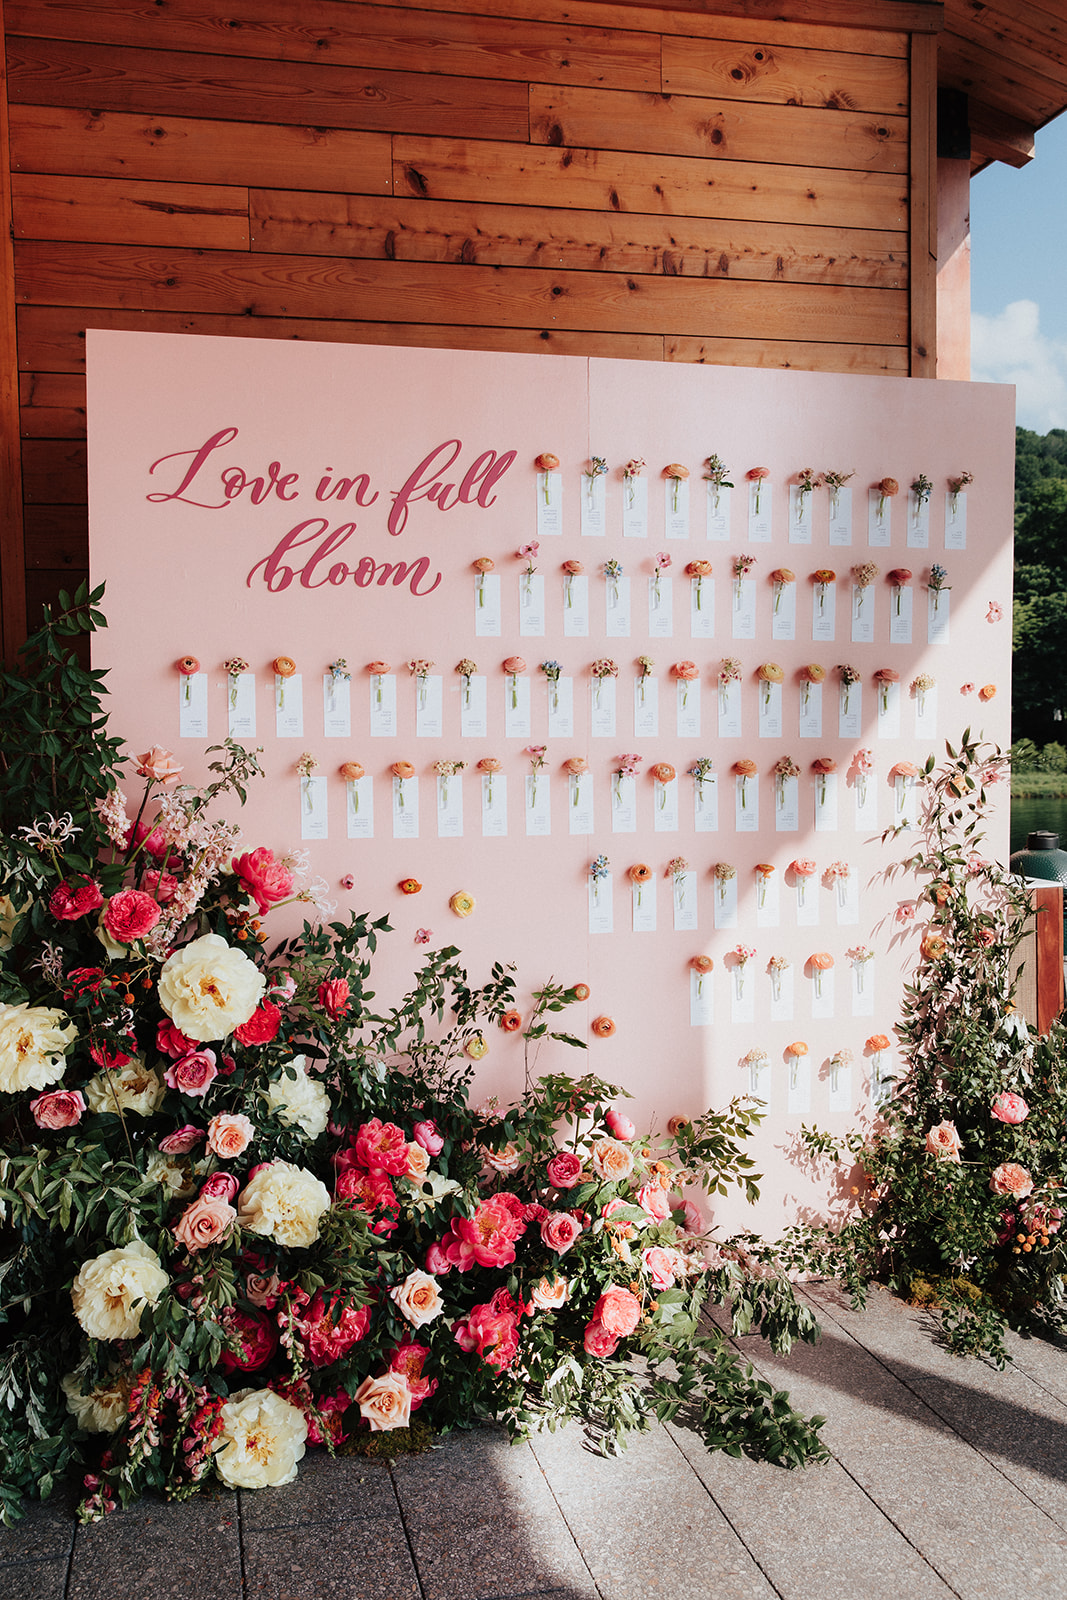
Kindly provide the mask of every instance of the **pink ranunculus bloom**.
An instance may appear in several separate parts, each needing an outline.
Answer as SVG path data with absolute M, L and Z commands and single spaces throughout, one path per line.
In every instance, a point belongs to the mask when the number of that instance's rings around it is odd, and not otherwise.
M 634 1138 L 636 1130 L 633 1121 L 615 1108 L 610 1108 L 606 1115 L 606 1122 L 609 1129 L 615 1138 L 622 1141 L 628 1141 Z
M 327 1299 L 322 1290 L 318 1290 L 298 1322 L 309 1357 L 315 1367 L 331 1365 L 341 1359 L 352 1347 L 366 1336 L 371 1319 L 371 1307 L 367 1305 L 357 1308 L 346 1306 L 338 1315 L 337 1308 L 343 1296 L 337 1290 Z
M 618 1337 L 626 1337 L 634 1332 L 640 1319 L 641 1303 L 630 1290 L 617 1285 L 610 1285 L 601 1295 L 594 1310 L 594 1319 L 599 1321 L 608 1332 Z
M 588 1354 L 603 1359 L 615 1354 L 618 1344 L 618 1337 L 610 1333 L 595 1316 L 586 1326 L 583 1337 L 583 1347 Z
M 997 1095 L 991 1107 L 991 1116 L 1004 1123 L 1014 1125 L 1021 1123 L 1029 1114 L 1029 1107 L 1021 1096 L 1013 1092 L 1007 1091 Z
M 442 1276 L 451 1270 L 452 1264 L 441 1245 L 434 1241 L 427 1249 L 425 1259 L 425 1272 L 437 1276 Z
M 239 1043 L 247 1047 L 258 1046 L 272 1042 L 277 1035 L 280 1028 L 282 1017 L 280 1009 L 272 1000 L 264 998 L 259 1004 L 248 1021 L 234 1029 L 234 1037 Z
M 63 882 L 53 891 L 49 899 L 49 911 L 57 920 L 72 921 L 99 909 L 104 904 L 104 898 L 100 885 L 93 880 L 80 883 Z
M 987 927 L 982 927 L 977 930 L 976 935 L 976 941 L 979 946 L 983 948 L 991 948 L 997 941 L 997 936 L 994 929 Z
M 546 1175 L 550 1183 L 557 1189 L 568 1189 L 573 1187 L 580 1181 L 582 1174 L 582 1163 L 578 1156 L 571 1152 L 564 1151 L 551 1158 L 546 1167 Z
M 103 916 L 103 926 L 109 936 L 117 942 L 128 944 L 144 937 L 158 922 L 162 914 L 159 904 L 149 895 L 140 890 L 129 889 L 120 891 L 107 902 Z
M 218 1074 L 215 1051 L 203 1047 L 175 1061 L 164 1071 L 164 1080 L 169 1087 L 190 1096 L 197 1097 L 204 1095 Z
M 901 902 L 897 907 L 895 915 L 898 922 L 903 923 L 908 923 L 915 919 L 917 909 L 914 902 Z
M 994 1193 L 1010 1196 L 1015 1199 L 1025 1199 L 1033 1190 L 1033 1181 L 1029 1172 L 1016 1162 L 1005 1162 L 998 1166 L 990 1176 L 990 1187 Z
M 272 1359 L 279 1342 L 278 1331 L 270 1319 L 260 1314 L 229 1306 L 220 1311 L 219 1320 L 237 1349 L 224 1348 L 219 1357 L 219 1367 L 224 1372 L 251 1372 L 259 1369 Z
M 660 1183 L 647 1183 L 637 1192 L 637 1203 L 647 1212 L 658 1221 L 668 1221 L 670 1217 L 670 1201 L 667 1189 Z
M 581 1233 L 581 1226 L 577 1219 L 569 1212 L 555 1212 L 550 1214 L 541 1225 L 540 1231 L 542 1240 L 546 1246 L 562 1256 L 571 1248 Z
M 246 893 L 255 901 L 260 915 L 266 914 L 273 906 L 286 899 L 292 894 L 294 886 L 292 872 L 275 858 L 272 851 L 264 846 L 233 859 L 233 869 Z
M 164 1153 L 173 1155 L 186 1154 L 207 1137 L 204 1130 L 192 1124 L 185 1124 L 160 1141 L 158 1148 Z
M 654 1289 L 666 1289 L 672 1287 L 677 1280 L 686 1276 L 685 1260 L 677 1250 L 653 1245 L 641 1252 L 642 1265 Z
M 176 759 L 172 753 L 157 745 L 137 757 L 136 773 L 168 789 L 176 786 L 184 767 Z
M 961 1139 L 955 1125 L 950 1121 L 943 1121 L 939 1124 L 932 1126 L 928 1131 L 925 1138 L 925 1150 L 939 1159 L 956 1163 L 960 1162 Z
M 433 1119 L 423 1119 L 413 1125 L 413 1139 L 432 1158 L 440 1154 L 445 1141 L 443 1136 L 439 1132 Z
M 80 1091 L 57 1090 L 42 1094 L 30 1102 L 30 1110 L 38 1127 L 50 1131 L 56 1131 L 77 1125 L 86 1109 L 86 1103 Z
M 228 1235 L 237 1219 L 237 1210 L 220 1196 L 205 1196 L 201 1194 L 184 1211 L 174 1229 L 175 1240 L 193 1254 L 219 1241 Z
M 208 1176 L 201 1188 L 200 1192 L 201 1196 L 222 1198 L 228 1202 L 232 1202 L 239 1189 L 238 1181 L 232 1174 L 221 1171 L 216 1171 Z
M 356 1160 L 369 1171 L 385 1172 L 397 1176 L 403 1175 L 407 1166 L 407 1141 L 402 1129 L 391 1123 L 382 1123 L 380 1119 L 374 1118 L 360 1126 L 355 1141 Z
M 156 1045 L 158 1052 L 175 1060 L 195 1049 L 195 1041 L 191 1040 L 168 1019 L 162 1019 L 157 1026 Z
M 347 979 L 340 977 L 327 980 L 320 984 L 317 991 L 319 1003 L 330 1018 L 336 1021 L 345 1016 L 351 1004 L 351 990 Z

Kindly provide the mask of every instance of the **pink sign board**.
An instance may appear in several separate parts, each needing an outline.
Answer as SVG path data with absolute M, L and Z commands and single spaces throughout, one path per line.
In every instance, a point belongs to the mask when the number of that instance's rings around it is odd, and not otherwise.
M 892 1031 L 922 922 L 899 920 L 922 886 L 885 871 L 907 848 L 882 830 L 917 820 L 918 790 L 896 766 L 922 763 L 967 726 L 1004 745 L 1009 739 L 1013 394 L 1003 387 L 614 361 L 90 331 L 88 337 L 92 581 L 106 580 L 109 628 L 96 639 L 95 665 L 108 668 L 113 725 L 135 752 L 155 743 L 175 749 L 194 782 L 206 776 L 205 749 L 230 735 L 261 751 L 267 773 L 239 817 L 248 844 L 302 852 L 338 907 L 391 917 L 375 971 L 378 1002 L 397 999 L 428 948 L 459 944 L 475 983 L 498 961 L 516 963 L 520 1008 L 545 978 L 591 986 L 568 1022 L 589 1044 L 588 1056 L 545 1048 L 538 1070 L 594 1070 L 629 1089 L 642 1116 L 690 1115 L 749 1091 L 768 1103 L 755 1151 L 765 1180 L 758 1222 L 767 1229 L 824 1199 L 793 1157 L 801 1122 L 841 1131 L 872 1114 L 876 1075 L 867 1038 Z M 512 1097 L 523 1085 L 522 1041 L 498 1033 L 480 1070 L 485 1090 Z M 1006 809 L 988 849 L 1006 848 Z M 593 1034 L 596 1017 L 613 1019 L 610 1038 Z

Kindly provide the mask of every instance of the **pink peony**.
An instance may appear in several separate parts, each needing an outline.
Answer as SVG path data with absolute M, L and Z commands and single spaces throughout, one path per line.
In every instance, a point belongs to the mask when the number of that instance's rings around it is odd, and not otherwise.
M 1025 1199 L 1033 1190 L 1033 1179 L 1026 1169 L 1014 1162 L 1007 1162 L 998 1166 L 991 1175 L 990 1187 L 995 1194 L 1008 1195 L 1015 1199 Z
M 193 1254 L 219 1241 L 229 1234 L 237 1218 L 237 1210 L 220 1196 L 205 1196 L 201 1193 L 183 1213 L 174 1229 L 176 1241 Z
M 160 1141 L 159 1148 L 162 1152 L 169 1154 L 186 1154 L 206 1137 L 205 1131 L 191 1124 L 186 1124 L 173 1132 Z
M 667 1189 L 660 1183 L 647 1183 L 637 1193 L 637 1203 L 647 1212 L 658 1221 L 668 1221 L 670 1217 L 670 1201 Z
M 76 884 L 65 880 L 52 893 L 49 900 L 49 909 L 52 915 L 59 920 L 72 921 L 100 908 L 105 900 L 99 884 L 90 880 Z
M 959 1164 L 960 1160 L 961 1139 L 955 1126 L 951 1121 L 945 1121 L 928 1129 L 925 1141 L 926 1152 L 934 1155 L 939 1159 Z
M 594 1320 L 600 1322 L 607 1332 L 617 1337 L 625 1337 L 633 1333 L 640 1319 L 641 1311 L 640 1301 L 631 1291 L 617 1285 L 610 1285 L 602 1294 L 594 1310 Z
M 518 1322 L 525 1308 L 512 1297 L 505 1287 L 497 1290 L 489 1303 L 475 1306 L 466 1319 L 455 1323 L 452 1335 L 463 1350 L 476 1352 L 499 1373 L 510 1366 L 518 1352 Z
M 282 1018 L 280 1009 L 272 1000 L 263 999 L 247 1022 L 234 1029 L 234 1037 L 239 1043 L 247 1047 L 263 1045 L 272 1042 L 280 1028 Z
M 162 914 L 159 904 L 149 895 L 140 890 L 128 889 L 119 892 L 108 901 L 103 916 L 104 929 L 112 939 L 119 943 L 130 944 L 143 937 L 158 923 Z
M 435 1122 L 431 1119 L 424 1119 L 414 1124 L 413 1131 L 413 1140 L 432 1158 L 440 1154 L 444 1144 L 444 1137 L 438 1132 Z
M 238 1180 L 229 1173 L 221 1171 L 216 1171 L 209 1176 L 202 1185 L 200 1192 L 201 1196 L 221 1198 L 228 1202 L 232 1202 L 239 1189 Z
M 86 1109 L 86 1103 L 82 1094 L 78 1091 L 57 1090 L 45 1093 L 30 1102 L 30 1110 L 38 1127 L 46 1130 L 55 1131 L 75 1126 L 80 1120 Z
M 347 1306 L 337 1314 L 343 1297 L 337 1290 L 326 1300 L 323 1290 L 318 1290 L 297 1323 L 313 1366 L 320 1367 L 330 1365 L 338 1361 L 357 1343 L 365 1337 L 370 1324 L 371 1310 L 369 1305 L 358 1308 Z
M 177 761 L 174 755 L 161 747 L 154 746 L 149 750 L 137 757 L 136 773 L 168 789 L 176 786 L 184 766 Z
M 190 1096 L 199 1097 L 204 1095 L 217 1075 L 216 1056 L 213 1050 L 205 1048 L 190 1053 L 173 1062 L 164 1072 L 164 1080 L 169 1087 Z
M 573 1187 L 580 1181 L 582 1174 L 582 1162 L 574 1153 L 564 1151 L 553 1157 L 547 1164 L 546 1173 L 549 1182 L 557 1189 L 568 1189 Z
M 581 1233 L 581 1226 L 577 1219 L 569 1212 L 556 1212 L 550 1214 L 541 1225 L 540 1232 L 543 1243 L 559 1255 L 565 1254 L 572 1246 Z
M 219 1357 L 219 1367 L 224 1372 L 240 1371 L 249 1372 L 257 1370 L 271 1360 L 277 1349 L 279 1340 L 277 1329 L 268 1318 L 256 1312 L 251 1312 L 229 1306 L 222 1309 L 218 1318 L 234 1348 L 224 1348 Z
M 424 1400 L 432 1395 L 438 1387 L 438 1379 L 423 1377 L 424 1366 L 431 1352 L 428 1348 L 412 1341 L 403 1341 L 390 1355 L 388 1363 L 389 1370 L 399 1373 L 406 1379 L 411 1395 L 411 1411 L 416 1410 Z
M 260 915 L 264 915 L 275 905 L 287 899 L 293 893 L 294 883 L 291 871 L 275 858 L 273 852 L 264 846 L 235 858 L 233 868 L 240 881 L 242 889 L 255 901 Z
M 606 1114 L 606 1122 L 609 1129 L 615 1138 L 622 1141 L 629 1141 L 635 1137 L 635 1126 L 633 1121 L 613 1107 Z
M 583 1346 L 587 1353 L 602 1359 L 614 1354 L 618 1345 L 618 1338 L 607 1331 L 595 1317 L 587 1324 L 583 1338 Z
M 319 1003 L 330 1018 L 336 1021 L 345 1016 L 351 1003 L 351 992 L 348 980 L 342 977 L 327 980 L 320 984 L 317 991 Z
M 516 1241 L 522 1236 L 526 1226 L 522 1203 L 512 1194 L 504 1192 L 489 1198 L 478 1205 L 472 1218 L 455 1217 L 450 1228 L 455 1242 L 452 1246 L 447 1238 L 441 1241 L 450 1262 L 465 1271 L 475 1264 L 487 1267 L 502 1267 L 514 1261 Z
M 360 1126 L 355 1142 L 355 1155 L 360 1165 L 373 1172 L 384 1172 L 399 1176 L 405 1173 L 408 1161 L 407 1141 L 401 1129 L 392 1123 L 383 1124 L 377 1117 Z
M 1002 1092 L 995 1099 L 991 1108 L 991 1116 L 1005 1124 L 1016 1125 L 1024 1121 L 1029 1112 L 1029 1107 L 1022 1097 L 1012 1092 Z

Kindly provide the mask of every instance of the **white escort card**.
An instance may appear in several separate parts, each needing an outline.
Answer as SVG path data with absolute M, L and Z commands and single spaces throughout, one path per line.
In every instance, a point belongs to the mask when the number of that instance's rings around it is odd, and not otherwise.
M 665 572 L 658 572 L 648 579 L 648 637 L 653 638 L 670 638 L 673 632 L 673 584 Z
M 666 539 L 671 540 L 689 539 L 690 485 L 688 479 L 668 478 L 664 485 L 664 531 Z
M 773 584 L 772 614 L 771 635 L 773 640 L 790 641 L 795 640 L 796 626 L 796 606 L 797 586 L 795 582 L 777 582 Z
M 811 1015 L 813 1019 L 828 1019 L 834 1017 L 834 967 L 824 970 L 812 966 L 811 987 Z
M 770 1008 L 770 1020 L 774 1022 L 788 1022 L 793 1020 L 795 1001 L 794 969 L 790 963 L 778 958 L 781 964 L 775 965 L 775 957 L 769 962 Z
M 482 837 L 505 837 L 507 833 L 507 777 L 502 773 L 482 774 L 481 783 L 482 815 Z
M 527 836 L 548 836 L 551 832 L 551 786 L 548 772 L 536 772 L 525 776 L 525 820 Z
M 300 777 L 299 784 L 301 828 L 301 838 L 305 840 L 325 840 L 328 836 L 328 779 L 317 776 Z
M 392 784 L 393 838 L 398 839 L 413 840 L 419 837 L 419 779 L 415 776 L 403 779 L 393 776 Z
M 892 644 L 911 644 L 912 638 L 913 602 L 914 598 L 911 586 L 907 584 L 895 585 L 890 588 L 890 622 L 889 637 Z
M 529 678 L 522 674 L 506 672 L 503 685 L 505 721 L 505 736 L 509 738 L 531 738 L 531 694 Z
M 846 486 L 842 486 L 835 491 L 832 487 L 829 492 L 829 546 L 834 547 L 846 547 L 852 545 L 852 489 Z
M 714 1021 L 713 990 L 713 973 L 701 973 L 690 967 L 690 1026 L 711 1026 Z
M 657 888 L 655 876 L 642 883 L 631 883 L 632 911 L 632 930 L 636 932 L 656 932 L 656 892 Z
M 839 686 L 839 721 L 838 736 L 843 739 L 856 739 L 862 736 L 863 685 L 860 681 L 847 682 L 842 679 Z
M 710 639 L 714 637 L 715 629 L 715 579 L 711 576 L 690 578 L 689 610 L 690 614 L 690 636 L 695 639 Z
M 875 988 L 875 963 L 873 957 L 868 954 L 860 954 L 849 952 L 851 972 L 851 1003 L 852 1015 L 858 1017 L 872 1016 L 874 1012 Z M 863 951 L 864 947 L 860 946 L 856 950 Z
M 789 542 L 793 544 L 811 545 L 812 541 L 814 492 L 803 490 L 800 484 L 790 484 L 789 489 Z
M 276 738 L 291 737 L 302 738 L 304 731 L 302 675 L 297 673 L 287 677 L 274 673 L 275 726 Z
M 243 672 L 236 675 L 227 675 L 228 733 L 230 738 L 241 740 L 256 737 L 256 706 L 255 702 L 256 680 L 254 673 Z
M 460 715 L 460 729 L 462 737 L 483 739 L 488 735 L 487 678 L 484 674 L 472 674 L 467 677 L 461 676 L 459 681 Z
M 748 577 L 733 577 L 731 585 L 731 630 L 733 638 L 749 640 L 756 637 L 756 580 Z
M 574 681 L 572 677 L 562 675 L 547 683 L 548 713 L 548 735 L 553 738 L 572 738 L 574 719 L 573 713 Z
M 875 689 L 877 706 L 877 734 L 880 739 L 894 739 L 900 737 L 900 685 L 896 682 L 877 681 Z
M 349 678 L 327 673 L 322 677 L 323 701 L 323 729 L 325 737 L 340 737 L 347 738 L 351 736 L 351 682 Z
M 178 687 L 179 701 L 179 730 L 181 738 L 195 738 L 202 739 L 208 737 L 208 673 L 198 671 L 190 674 L 180 674 Z
M 799 697 L 799 737 L 803 739 L 822 738 L 822 718 L 823 684 L 813 684 L 805 678 L 800 682 Z
M 760 680 L 758 684 L 758 732 L 760 738 L 781 738 L 783 730 L 783 685 L 777 682 Z
M 833 642 L 835 635 L 836 583 L 832 581 L 824 582 L 814 581 L 812 587 L 812 640 L 816 642 Z
M 877 486 L 872 486 L 868 492 L 868 545 L 872 547 L 888 547 L 891 542 L 891 520 L 892 496 L 883 495 Z
M 852 1109 L 852 1067 L 846 1063 L 835 1064 L 832 1059 L 830 1067 L 828 1086 L 828 1110 L 832 1113 L 850 1113 Z
M 563 475 L 559 469 L 539 471 L 536 480 L 536 526 L 538 538 L 562 535 L 563 529 Z
M 578 774 L 570 774 L 568 781 L 568 826 L 570 835 L 590 835 L 594 830 L 593 775 L 589 772 Z
M 944 548 L 948 550 L 965 550 L 967 542 L 967 495 L 963 490 L 955 494 L 950 493 L 946 496 L 945 515 Z
M 397 697 L 396 674 L 382 674 L 371 674 L 369 681 L 369 732 L 372 737 L 395 737 L 397 729 L 396 711 Z
M 912 488 L 908 490 L 907 511 L 907 548 L 927 549 L 929 545 L 930 502 L 929 493 L 921 495 Z
M 762 864 L 770 870 L 763 870 L 758 866 L 756 870 L 756 923 L 758 928 L 777 928 L 780 923 L 780 914 L 779 873 L 769 864 Z
M 613 929 L 613 882 L 611 873 L 607 872 L 595 878 L 590 873 L 588 892 L 589 934 L 611 933 Z
M 714 925 L 717 930 L 731 930 L 738 928 L 738 901 L 736 876 L 728 878 L 715 876 L 713 880 L 713 917 Z
M 474 581 L 474 612 L 476 637 L 499 637 L 501 632 L 502 603 L 501 596 L 501 578 L 496 573 L 476 574 Z
M 937 711 L 938 705 L 936 684 L 923 685 L 917 680 L 912 682 L 911 693 L 914 705 L 914 729 L 915 737 L 922 740 L 937 738 Z
M 748 538 L 750 542 L 770 542 L 772 537 L 773 507 L 773 492 L 768 479 L 757 479 L 748 481 Z
M 587 637 L 589 632 L 589 581 L 587 576 L 582 574 L 565 574 L 563 578 L 563 629 L 565 637 Z
M 718 542 L 728 541 L 730 534 L 730 510 L 731 488 L 723 486 L 717 486 L 709 480 L 705 480 L 706 490 L 706 518 L 708 539 Z
M 634 680 L 634 732 L 637 737 L 652 738 L 659 737 L 659 682 L 651 673 L 647 674 L 642 673 Z
M 854 827 L 859 832 L 875 832 L 878 827 L 878 802 L 877 785 L 873 771 L 856 770 L 853 774 L 854 814 Z
M 539 637 L 545 634 L 545 580 L 541 574 L 531 574 L 523 572 L 519 578 L 519 625 L 521 637 Z
M 346 782 L 346 826 L 348 839 L 369 839 L 374 837 L 374 803 L 373 780 L 369 774 L 360 778 Z
M 673 912 L 674 931 L 696 931 L 698 923 L 697 875 L 694 871 L 687 869 L 672 873 L 670 878 Z
M 653 807 L 654 831 L 658 833 L 676 832 L 679 826 L 678 797 L 679 785 L 677 779 L 663 783 L 656 777 L 653 781 Z
M 678 738 L 699 737 L 701 729 L 701 685 L 698 678 L 686 679 L 679 678 L 676 683 L 676 729 Z
M 648 480 L 641 475 L 624 475 L 622 501 L 622 533 L 624 538 L 646 538 L 648 534 Z
M 457 773 L 449 775 L 438 775 L 436 784 L 437 812 L 437 830 L 439 838 L 458 838 L 463 836 L 463 784 L 461 775 Z
M 790 832 L 799 830 L 799 777 L 776 774 L 774 780 L 775 814 L 775 832 Z
M 607 737 L 614 738 L 616 734 L 616 680 L 613 676 L 594 677 L 591 681 L 591 725 L 590 730 L 593 737 Z
M 742 736 L 742 688 L 740 679 L 734 678 L 724 683 L 720 679 L 717 696 L 718 706 L 718 738 L 738 738 Z
M 606 506 L 607 478 L 605 473 L 592 474 L 584 471 L 581 477 L 581 535 L 588 537 L 602 537 L 606 535 Z
M 735 775 L 735 827 L 738 832 L 757 832 L 759 825 L 759 774 L 745 776 Z
M 838 827 L 838 775 L 834 773 L 816 773 L 814 780 L 814 824 L 816 832 L 836 832 Z
M 851 588 L 851 638 L 853 642 L 868 643 L 875 643 L 875 593 L 873 584 L 862 584 L 852 583 Z
M 609 638 L 629 637 L 631 629 L 631 581 L 629 577 L 621 576 L 613 577 L 609 575 L 605 580 L 605 634 Z
M 634 774 L 617 772 L 612 775 L 611 784 L 611 804 L 612 832 L 617 833 L 636 832 L 637 822 L 637 801 L 636 780 Z
M 927 633 L 928 643 L 949 643 L 950 594 L 947 588 L 937 589 L 927 589 L 928 618 Z
M 699 833 L 714 832 L 718 831 L 718 783 L 714 774 L 709 774 L 703 778 L 697 778 L 694 782 L 694 832 Z
M 437 674 L 416 676 L 415 683 L 416 717 L 416 733 L 417 737 L 440 738 L 443 734 L 443 678 Z
M 804 1115 L 810 1113 L 811 1105 L 811 1096 L 810 1092 L 811 1076 L 810 1057 L 790 1054 L 787 1058 L 787 1112 L 791 1115 Z

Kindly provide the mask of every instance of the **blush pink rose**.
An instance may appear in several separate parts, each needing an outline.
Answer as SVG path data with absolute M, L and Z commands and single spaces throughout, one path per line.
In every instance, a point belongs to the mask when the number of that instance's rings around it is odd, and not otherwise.
M 1002 1092 L 995 1099 L 991 1108 L 991 1115 L 1005 1124 L 1016 1125 L 1024 1121 L 1029 1112 L 1029 1107 L 1023 1098 L 1014 1092 Z
M 550 1214 L 541 1225 L 540 1231 L 542 1239 L 546 1246 L 560 1255 L 564 1254 L 572 1247 L 582 1230 L 579 1221 L 569 1212 L 556 1212 Z
M 231 1230 L 238 1216 L 234 1207 L 221 1197 L 200 1194 L 183 1213 L 174 1229 L 175 1239 L 191 1253 L 195 1253 L 223 1239 Z
M 294 885 L 291 871 L 275 858 L 273 852 L 264 846 L 235 858 L 233 868 L 240 881 L 242 887 L 255 902 L 260 915 L 266 914 L 273 906 L 286 899 L 292 894 Z
M 609 1129 L 615 1138 L 622 1141 L 628 1141 L 633 1139 L 636 1130 L 633 1121 L 613 1107 L 606 1114 L 606 1122 Z
M 435 1242 L 428 1247 L 425 1258 L 425 1271 L 430 1274 L 438 1276 L 446 1274 L 451 1268 L 451 1263 L 441 1245 Z
M 160 860 L 169 855 L 170 859 L 174 860 L 174 853 L 161 828 L 155 825 L 151 827 L 140 820 L 136 825 L 131 825 L 127 830 L 125 836 L 125 846 L 128 851 L 139 846 L 156 860 Z
M 161 1140 L 158 1148 L 163 1152 L 169 1154 L 186 1154 L 194 1148 L 206 1137 L 204 1130 L 191 1124 L 186 1124 Z
M 30 1102 L 30 1110 L 38 1127 L 50 1131 L 60 1130 L 77 1125 L 86 1109 L 86 1103 L 80 1091 L 66 1091 L 60 1090 L 42 1094 Z
M 99 884 L 94 881 L 89 881 L 78 884 L 64 881 L 52 893 L 49 900 L 49 911 L 59 920 L 76 920 L 87 914 L 100 908 L 105 900 Z
M 245 1047 L 261 1045 L 272 1042 L 280 1028 L 282 1017 L 279 1007 L 271 1000 L 263 999 L 247 1022 L 234 1029 L 234 1038 Z
M 925 1148 L 928 1153 L 935 1155 L 938 1159 L 950 1161 L 958 1164 L 960 1160 L 961 1140 L 955 1125 L 950 1121 L 945 1121 L 928 1129 L 925 1141 Z
M 685 1260 L 678 1251 L 658 1246 L 653 1246 L 641 1251 L 642 1264 L 654 1289 L 667 1289 L 674 1285 L 678 1278 L 685 1276 Z
M 328 1016 L 333 1020 L 338 1020 L 345 1016 L 351 1003 L 351 992 L 349 983 L 344 977 L 327 980 L 320 984 L 317 991 L 319 1003 Z
M 594 1310 L 594 1320 L 599 1322 L 607 1332 L 617 1337 L 625 1337 L 633 1333 L 640 1319 L 641 1311 L 640 1302 L 632 1292 L 618 1285 L 611 1285 L 602 1294 Z
M 990 1186 L 994 1193 L 1011 1196 L 1016 1199 L 1023 1199 L 1033 1191 L 1033 1179 L 1026 1169 L 1014 1162 L 1007 1162 L 998 1166 L 991 1175 Z
M 242 1154 L 254 1137 L 255 1131 L 254 1125 L 245 1114 L 218 1114 L 209 1121 L 207 1133 L 208 1146 L 219 1159 L 234 1159 Z
M 174 1060 L 187 1054 L 195 1048 L 195 1041 L 191 1040 L 168 1019 L 163 1019 L 157 1026 L 156 1046 L 158 1051 Z
M 201 1196 L 220 1198 L 228 1202 L 232 1202 L 239 1189 L 238 1181 L 231 1173 L 216 1171 L 209 1176 L 202 1185 L 200 1192 Z
M 557 1189 L 568 1189 L 575 1186 L 580 1181 L 582 1173 L 582 1163 L 576 1155 L 570 1152 L 561 1152 L 549 1161 L 546 1168 L 546 1175 L 550 1183 Z
M 161 747 L 155 746 L 137 757 L 136 773 L 169 789 L 176 785 L 183 770 L 183 765 L 177 761 L 174 755 Z
M 444 1137 L 438 1132 L 435 1122 L 431 1119 L 424 1119 L 414 1124 L 413 1131 L 413 1140 L 432 1158 L 440 1154 L 444 1144 Z
M 209 1049 L 202 1049 L 193 1052 L 173 1062 L 164 1072 L 164 1080 L 169 1087 L 190 1096 L 203 1096 L 218 1073 L 215 1052 Z
M 659 1183 L 648 1183 L 638 1191 L 637 1202 L 647 1213 L 659 1221 L 668 1221 L 670 1217 L 670 1200 L 668 1190 Z
M 119 943 L 131 943 L 143 937 L 158 923 L 162 914 L 159 904 L 149 895 L 140 890 L 128 889 L 119 892 L 108 900 L 103 917 L 103 925 L 110 937 Z
M 602 1359 L 613 1355 L 618 1345 L 618 1338 L 609 1332 L 600 1321 L 595 1318 L 586 1325 L 583 1338 L 584 1349 L 589 1354 Z

